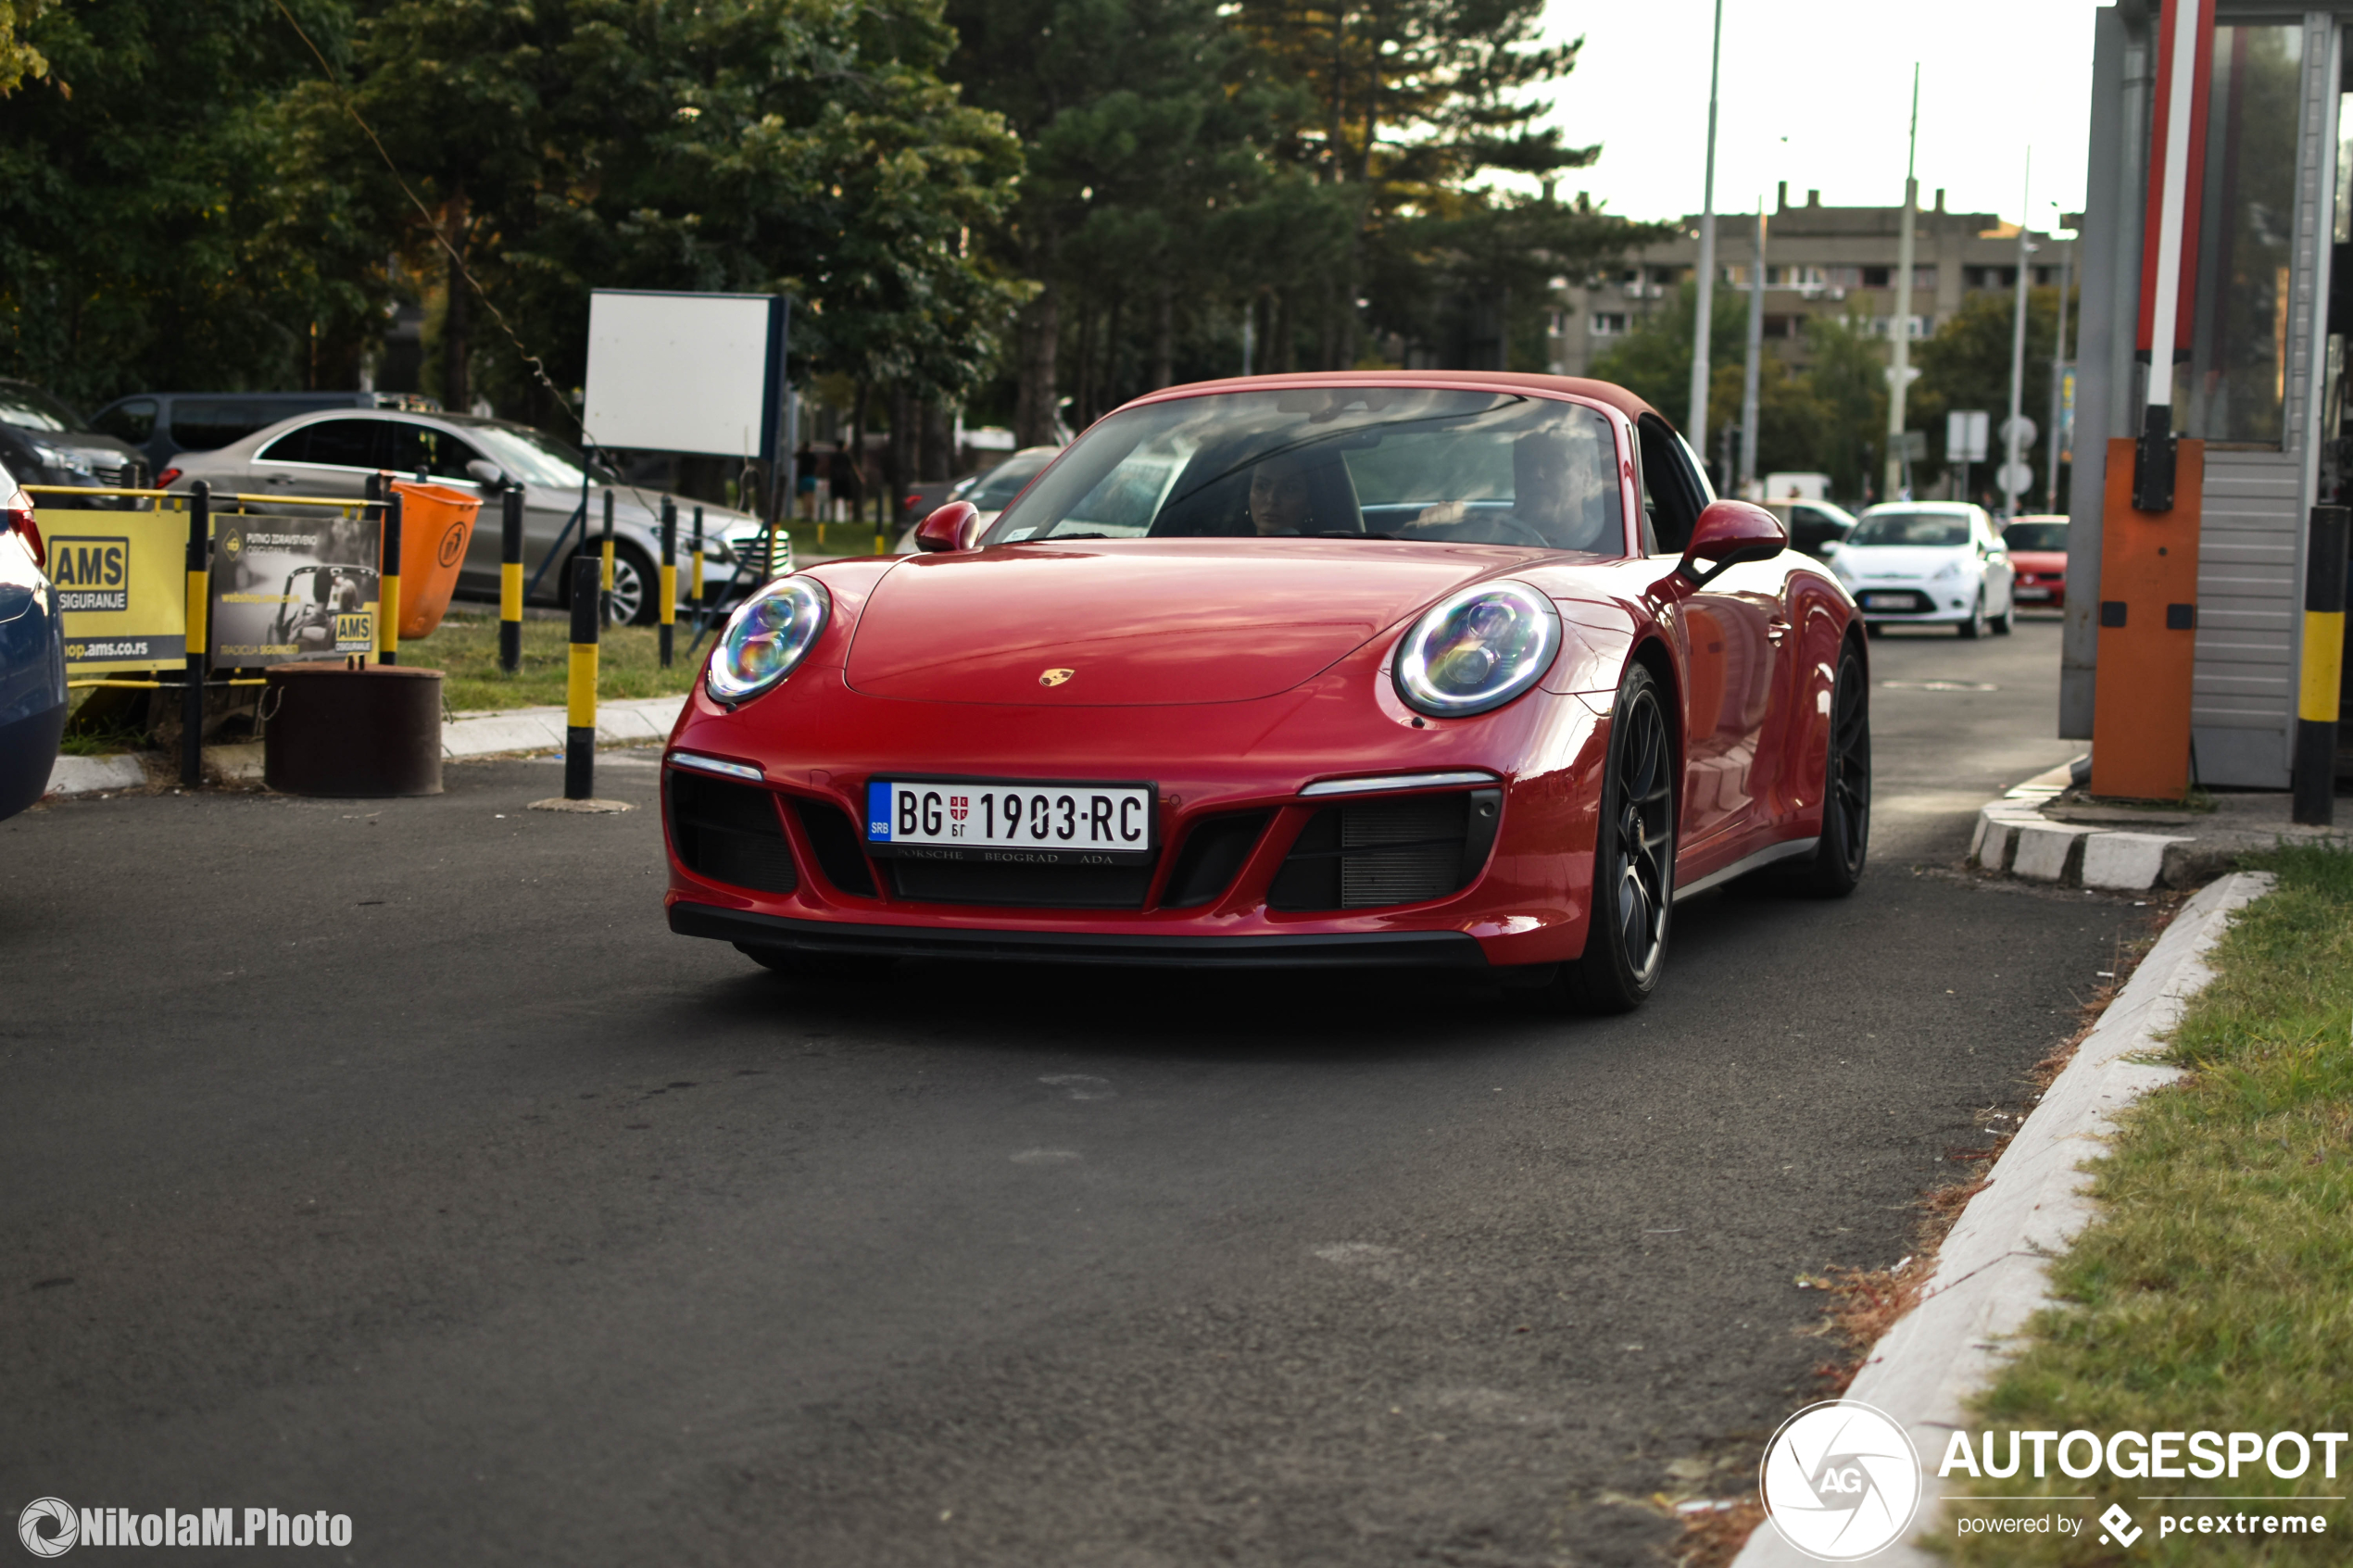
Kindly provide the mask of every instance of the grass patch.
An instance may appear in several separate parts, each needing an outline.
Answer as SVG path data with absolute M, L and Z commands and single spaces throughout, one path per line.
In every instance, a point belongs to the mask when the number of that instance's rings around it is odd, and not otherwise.
M 510 675 L 497 666 L 498 620 L 493 615 L 451 610 L 430 637 L 402 641 L 401 662 L 445 671 L 444 700 L 452 712 L 563 704 L 569 664 L 569 621 L 561 619 L 528 619 L 523 621 L 521 669 Z M 663 671 L 658 663 L 658 627 L 607 626 L 602 631 L 598 657 L 598 696 L 605 701 L 685 694 L 692 687 L 700 661 L 686 658 L 693 629 L 683 622 L 675 630 L 676 661 Z M 700 654 L 708 655 L 710 641 L 706 638 Z
M 2144 1099 L 2128 1115 L 2095 1181 L 2102 1213 L 2051 1271 L 2060 1308 L 2038 1315 L 2026 1349 L 1977 1403 L 1976 1430 L 1993 1430 L 2006 1457 L 2009 1431 L 2336 1433 L 2353 1430 L 2353 854 L 2285 847 L 2250 863 L 2278 873 L 2277 890 L 2246 909 L 2211 954 L 2216 980 L 2191 1003 L 2169 1053 L 2191 1076 Z M 2129 1553 L 2133 1562 L 2343 1562 L 2353 1514 L 2342 1501 L 2306 1507 L 2328 1516 L 2326 1535 L 2158 1535 L 2158 1512 L 2276 1512 L 2255 1503 L 2144 1503 L 2152 1495 L 2303 1497 L 2353 1493 L 2353 1446 L 2339 1446 L 2336 1479 L 2325 1480 L 2317 1444 L 2311 1467 L 2300 1480 L 2279 1480 L 2259 1461 L 2214 1479 L 2074 1479 L 2062 1475 L 1969 1482 L 1957 1473 L 1946 1488 L 2009 1498 L 2093 1495 L 2092 1502 L 2052 1507 L 2086 1523 L 2080 1536 L 1969 1536 L 1948 1543 L 1964 1563 L 2087 1563 L 2122 1561 L 2093 1519 L 2113 1501 L 2147 1530 Z

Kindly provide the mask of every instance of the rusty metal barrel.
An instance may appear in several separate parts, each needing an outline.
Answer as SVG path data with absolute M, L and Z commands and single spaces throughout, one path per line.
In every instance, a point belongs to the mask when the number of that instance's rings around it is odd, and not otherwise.
M 385 797 L 439 794 L 443 792 L 441 724 L 443 672 L 436 670 L 375 665 L 355 670 L 339 664 L 304 663 L 269 667 L 262 704 L 266 784 L 272 789 L 296 795 L 344 797 Z

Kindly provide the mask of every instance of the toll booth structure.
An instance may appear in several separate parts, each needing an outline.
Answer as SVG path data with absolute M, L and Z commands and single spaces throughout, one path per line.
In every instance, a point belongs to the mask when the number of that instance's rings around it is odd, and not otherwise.
M 2345 387 L 2353 310 L 2353 120 L 2345 107 L 2353 0 L 2309 0 L 2299 8 L 2205 0 L 2212 25 L 2196 58 L 2205 95 L 2183 144 L 2202 150 L 2189 196 L 2171 397 L 2172 432 L 2203 445 L 2203 463 L 2182 466 L 2196 516 L 2172 559 L 2194 559 L 2194 604 L 2156 605 L 2156 624 L 2195 638 L 2188 684 L 2189 772 L 2201 786 L 2287 789 L 2295 753 L 2312 508 L 2353 500 L 2353 433 Z M 2152 171 L 2158 124 L 2161 40 L 2187 0 L 2120 0 L 2096 12 L 2078 337 L 2069 558 L 2059 734 L 2099 742 L 2095 699 L 2104 607 L 2112 634 L 2126 612 L 2116 583 L 2103 595 L 2103 526 L 2131 482 L 2109 470 L 2133 453 L 2111 441 L 2140 436 L 2150 391 L 2145 308 Z M 2341 668 L 2344 649 L 2312 650 Z

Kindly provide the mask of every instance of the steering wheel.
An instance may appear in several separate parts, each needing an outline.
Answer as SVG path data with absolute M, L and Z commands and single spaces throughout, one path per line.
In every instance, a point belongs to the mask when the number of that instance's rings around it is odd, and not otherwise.
M 1515 517 L 1491 517 L 1469 520 L 1475 525 L 1482 525 L 1499 535 L 1507 532 L 1520 535 L 1516 539 L 1499 537 L 1469 542 L 1522 543 L 1546 548 L 1554 547 L 1553 542 L 1531 525 Z

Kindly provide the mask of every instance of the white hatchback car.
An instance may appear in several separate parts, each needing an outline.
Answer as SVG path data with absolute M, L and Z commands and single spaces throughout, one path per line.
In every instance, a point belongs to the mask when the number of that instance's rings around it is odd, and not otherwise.
M 1964 639 L 2012 631 L 2014 571 L 2001 539 L 1984 508 L 1958 502 L 1898 502 L 1869 508 L 1835 551 L 1831 569 L 1856 597 L 1871 633 L 1894 624 L 1951 624 Z

